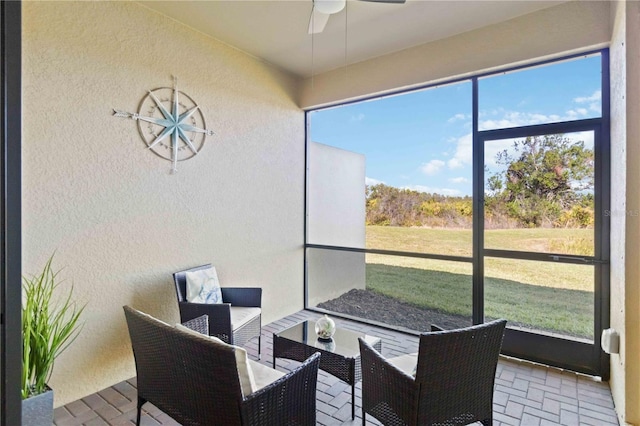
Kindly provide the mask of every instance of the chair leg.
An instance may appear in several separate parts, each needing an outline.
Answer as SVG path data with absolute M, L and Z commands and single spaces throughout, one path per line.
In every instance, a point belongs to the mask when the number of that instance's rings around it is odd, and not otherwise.
M 139 396 L 138 396 L 137 407 L 137 415 L 136 426 L 140 426 L 141 418 L 141 414 L 142 404 L 143 406 L 146 402 L 147 401 Z
M 362 425 L 365 426 L 366 422 L 365 416 L 366 417 L 365 411 L 363 406 L 362 411 Z
M 258 337 L 258 360 L 261 360 L 261 333 Z

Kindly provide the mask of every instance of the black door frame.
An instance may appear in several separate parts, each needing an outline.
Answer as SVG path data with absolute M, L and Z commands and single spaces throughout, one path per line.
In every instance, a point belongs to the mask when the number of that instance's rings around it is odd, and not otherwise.
M 0 265 L 1 282 L 0 295 L 0 353 L 0 370 L 1 388 L 0 423 L 7 426 L 21 424 L 21 394 L 22 352 L 21 317 L 21 128 L 21 93 L 22 89 L 21 78 L 21 1 L 1 1 L 0 8 L 1 32 L 0 36 L 1 52 L 1 102 L 2 124 L 0 161 L 3 169 L 0 175 L 2 206 L 0 213 L 1 228 Z
M 591 344 L 581 340 L 544 334 L 508 327 L 505 333 L 502 350 L 503 354 L 602 377 L 608 379 L 608 356 L 600 348 L 598 339 L 603 329 L 609 327 L 609 279 L 608 268 L 609 258 L 608 237 L 608 224 L 609 220 L 605 212 L 609 210 L 609 191 L 608 178 L 609 174 L 608 137 L 603 134 L 603 118 L 576 121 L 478 132 L 478 145 L 474 151 L 476 164 L 474 176 L 478 210 L 473 215 L 480 243 L 476 265 L 480 273 L 474 277 L 474 291 L 483 298 L 484 292 L 484 259 L 488 257 L 571 264 L 594 265 L 594 325 L 593 332 L 594 340 Z M 484 210 L 483 206 L 484 186 L 484 145 L 486 141 L 565 133 L 592 131 L 594 135 L 595 169 L 595 197 L 594 256 L 555 256 L 551 253 L 545 253 L 491 249 L 484 248 Z M 474 310 L 474 322 L 484 322 L 484 311 Z M 479 305 L 484 306 L 483 300 Z
M 586 263 L 594 265 L 594 342 L 590 343 L 572 339 L 539 334 L 532 331 L 510 328 L 505 331 L 502 353 L 512 356 L 602 377 L 605 381 L 609 379 L 610 369 L 609 357 L 599 346 L 599 335 L 610 323 L 610 293 L 609 270 L 610 244 L 610 218 L 604 213 L 610 210 L 610 106 L 609 49 L 604 49 L 584 54 L 571 55 L 569 59 L 596 53 L 601 56 L 601 77 L 602 113 L 600 118 L 482 131 L 478 129 L 479 113 L 479 78 L 497 73 L 492 73 L 472 78 L 473 90 L 473 209 L 473 232 L 474 236 L 473 257 L 474 268 L 473 283 L 473 320 L 476 324 L 484 322 L 484 257 L 497 257 L 549 261 L 549 254 L 484 249 L 484 141 L 515 138 L 537 135 L 590 131 L 594 131 L 595 173 L 595 217 L 594 256 L 586 256 Z M 585 259 L 573 259 L 568 255 L 553 261 L 585 264 Z M 542 65 L 558 61 L 550 60 L 537 64 Z M 514 67 L 515 71 L 530 66 Z

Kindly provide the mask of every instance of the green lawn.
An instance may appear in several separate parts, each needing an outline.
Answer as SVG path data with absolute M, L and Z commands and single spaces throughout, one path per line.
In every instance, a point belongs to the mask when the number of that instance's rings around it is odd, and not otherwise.
M 461 229 L 439 229 L 381 226 L 366 226 L 366 248 L 426 253 L 434 253 L 459 256 L 466 256 L 470 257 L 472 254 L 472 235 L 471 230 Z
M 380 226 L 366 226 L 366 248 L 392 250 L 412 252 L 433 253 L 460 256 L 472 256 L 472 231 L 468 229 L 419 228 Z M 593 255 L 592 251 L 594 235 L 593 229 L 552 228 L 554 229 L 511 229 L 489 230 L 485 232 L 485 248 L 512 250 L 525 250 L 541 252 L 554 252 L 579 255 Z
M 507 259 L 487 259 L 485 263 L 485 312 L 488 317 L 503 317 L 513 323 L 524 327 L 593 339 L 593 266 L 526 261 Z M 465 316 L 471 316 L 471 280 L 472 268 L 470 263 L 367 254 L 367 289 L 422 307 Z M 441 254 L 471 256 L 471 230 L 458 230 L 367 226 L 367 247 Z M 569 253 L 569 250 L 551 250 L 551 246 L 568 248 L 577 247 L 584 248 L 593 236 L 593 230 L 558 229 L 491 230 L 486 235 L 487 246 L 512 250 L 548 251 Z

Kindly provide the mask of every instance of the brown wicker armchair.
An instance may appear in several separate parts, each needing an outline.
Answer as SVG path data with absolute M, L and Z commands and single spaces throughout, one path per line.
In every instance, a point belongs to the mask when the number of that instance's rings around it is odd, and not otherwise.
M 264 365 L 250 360 L 259 389 L 248 395 L 243 395 L 236 362 L 235 348 L 230 345 L 216 343 L 204 334 L 186 332 L 129 307 L 124 307 L 136 365 L 138 398 L 137 409 L 137 425 L 140 425 L 141 408 L 144 403 L 150 402 L 184 426 L 195 425 L 316 425 L 316 386 L 320 355 L 315 353 L 293 371 L 285 375 Z M 188 325 L 206 331 L 207 325 L 202 329 L 202 317 Z
M 478 421 L 487 426 L 492 425 L 492 408 L 495 374 L 505 328 L 506 320 L 497 320 L 488 323 L 455 330 L 439 331 L 420 334 L 419 353 L 387 359 L 364 341 L 360 340 L 362 371 L 362 395 L 363 425 L 366 412 L 386 425 L 465 425 Z M 415 367 L 415 379 L 413 373 Z
M 223 303 L 213 304 L 189 303 L 186 297 L 187 293 L 186 286 L 186 272 L 211 268 L 210 264 L 204 265 L 173 273 L 180 314 L 181 322 L 185 322 L 202 315 L 207 315 L 209 319 L 209 336 L 215 336 L 228 343 L 239 346 L 244 346 L 249 340 L 258 337 L 258 356 L 260 359 L 261 349 L 261 302 L 262 288 L 221 287 Z

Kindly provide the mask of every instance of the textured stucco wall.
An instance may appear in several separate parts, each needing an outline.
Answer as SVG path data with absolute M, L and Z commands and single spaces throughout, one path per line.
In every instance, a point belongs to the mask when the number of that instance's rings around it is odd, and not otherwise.
M 609 1 L 573 1 L 490 26 L 351 65 L 347 70 L 339 69 L 318 75 L 306 80 L 301 93 L 300 104 L 303 108 L 310 108 L 331 103 L 433 82 L 512 64 L 529 62 L 534 58 L 552 57 L 591 47 L 602 47 L 610 41 Z
M 611 354 L 610 359 L 610 385 L 618 414 L 622 421 L 625 404 L 624 390 L 626 359 L 624 348 L 626 348 L 625 307 L 625 239 L 626 210 L 626 144 L 626 73 L 625 10 L 624 3 L 612 3 L 612 12 L 614 21 L 610 51 L 611 112 L 611 204 L 612 208 L 610 241 L 611 245 L 610 281 L 611 285 L 611 312 L 610 326 L 620 333 L 621 339 L 621 349 L 620 354 Z
M 128 304 L 173 323 L 179 319 L 171 272 L 207 262 L 216 264 L 222 285 L 263 286 L 264 324 L 303 308 L 304 115 L 294 102 L 298 81 L 240 52 L 132 2 L 25 2 L 23 8 L 23 90 L 24 112 L 23 155 L 23 256 L 25 272 L 37 272 L 51 253 L 56 251 L 55 267 L 65 267 L 61 275 L 75 285 L 77 299 L 88 302 L 81 337 L 59 358 L 51 383 L 56 392 L 56 407 L 135 375 L 122 306 Z M 134 112 L 147 90 L 172 84 L 171 75 L 177 75 L 179 87 L 201 106 L 209 127 L 215 131 L 197 157 L 179 164 L 177 175 L 169 175 L 170 163 L 145 150 L 133 120 L 112 117 L 112 107 Z
M 611 356 L 611 388 L 616 408 L 622 422 L 636 425 L 640 424 L 640 265 L 638 261 L 638 248 L 640 244 L 640 194 L 635 183 L 640 181 L 639 161 L 640 155 L 640 2 L 612 2 L 613 28 L 611 46 L 611 104 L 612 180 L 611 189 L 612 199 L 611 242 L 611 326 L 621 333 L 620 354 Z
M 636 184 L 640 181 L 640 1 L 627 1 L 624 5 L 626 9 L 626 100 L 627 104 L 626 117 L 626 135 L 627 145 L 626 160 L 627 164 L 626 173 L 626 209 L 634 213 L 627 217 L 626 226 L 625 255 L 626 259 L 625 278 L 625 291 L 626 365 L 625 373 L 626 377 L 625 388 L 626 401 L 625 408 L 625 422 L 640 426 L 640 264 L 639 260 L 640 234 L 640 193 Z

